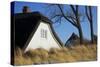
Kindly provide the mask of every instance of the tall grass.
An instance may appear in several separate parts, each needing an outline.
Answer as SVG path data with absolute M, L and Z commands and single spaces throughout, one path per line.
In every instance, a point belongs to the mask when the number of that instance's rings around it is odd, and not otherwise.
M 60 49 L 54 48 L 52 48 L 48 51 L 44 49 L 40 48 L 36 49 L 31 49 L 25 53 L 20 49 L 18 48 L 15 52 L 15 59 L 14 57 L 15 61 L 15 65 L 20 65 L 35 64 L 44 64 L 48 63 L 46 64 L 57 63 L 71 62 L 80 61 L 87 61 L 96 60 L 97 58 L 97 49 L 96 45 L 78 45 L 76 46 L 72 46 L 69 48 L 64 47 Z

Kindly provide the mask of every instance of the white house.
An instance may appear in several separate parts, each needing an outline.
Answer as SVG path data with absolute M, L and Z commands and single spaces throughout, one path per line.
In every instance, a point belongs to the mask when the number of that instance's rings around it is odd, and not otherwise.
M 62 43 L 55 32 L 53 28 L 51 23 L 53 22 L 49 20 L 49 19 L 38 12 L 32 12 L 30 13 L 18 13 L 14 15 L 15 31 L 15 46 L 19 47 L 23 49 L 24 49 L 25 52 L 29 50 L 30 49 L 43 48 L 47 50 L 49 50 L 51 48 L 59 48 L 63 45 Z

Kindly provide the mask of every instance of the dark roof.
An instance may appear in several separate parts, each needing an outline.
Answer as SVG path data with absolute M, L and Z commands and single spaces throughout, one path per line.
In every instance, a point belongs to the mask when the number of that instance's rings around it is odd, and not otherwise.
M 27 46 L 35 32 L 40 22 L 40 21 L 44 21 L 46 23 L 50 24 L 51 29 L 53 33 L 53 34 L 57 40 L 60 45 L 62 45 L 62 43 L 56 34 L 53 28 L 51 22 L 53 22 L 49 20 L 49 19 L 38 12 L 33 12 L 31 13 L 19 13 L 12 15 L 12 18 L 15 20 L 11 23 L 14 23 L 14 28 L 15 36 L 14 34 L 15 38 L 15 46 L 17 46 L 21 48 L 23 48 L 27 47 Z
M 71 37 L 67 40 L 75 40 L 79 38 L 75 33 L 72 33 Z
M 79 42 L 79 38 L 77 34 L 73 33 L 72 34 L 65 44 L 65 46 L 69 45 L 70 44 L 74 44 L 78 42 Z

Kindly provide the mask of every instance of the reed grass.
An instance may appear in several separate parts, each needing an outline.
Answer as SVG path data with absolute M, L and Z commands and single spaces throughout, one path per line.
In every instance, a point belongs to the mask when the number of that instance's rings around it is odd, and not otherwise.
M 98 45 L 79 45 L 75 46 L 71 46 L 70 48 L 66 47 L 62 47 L 61 49 L 53 48 L 52 48 L 48 51 L 44 49 L 40 48 L 36 49 L 31 49 L 25 53 L 19 48 L 16 50 L 15 51 L 15 56 L 14 60 L 15 58 L 14 62 L 15 60 L 15 65 L 24 65 L 39 64 L 44 64 L 59 63 L 71 62 L 82 61 L 93 61 L 97 59 L 97 47 L 96 46 Z

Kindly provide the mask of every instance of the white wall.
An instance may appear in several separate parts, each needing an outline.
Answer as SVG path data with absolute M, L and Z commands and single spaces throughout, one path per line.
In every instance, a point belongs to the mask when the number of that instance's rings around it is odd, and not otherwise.
M 43 48 L 49 50 L 51 48 L 60 48 L 60 46 L 58 42 L 58 40 L 57 42 L 53 35 L 51 31 L 51 29 L 49 25 L 49 24 L 41 22 L 40 23 L 35 33 L 34 34 L 34 35 L 31 40 L 29 44 L 28 43 L 28 47 L 24 50 L 26 51 L 32 48 L 33 49 L 39 48 Z M 41 38 L 41 29 L 47 30 L 47 38 Z

